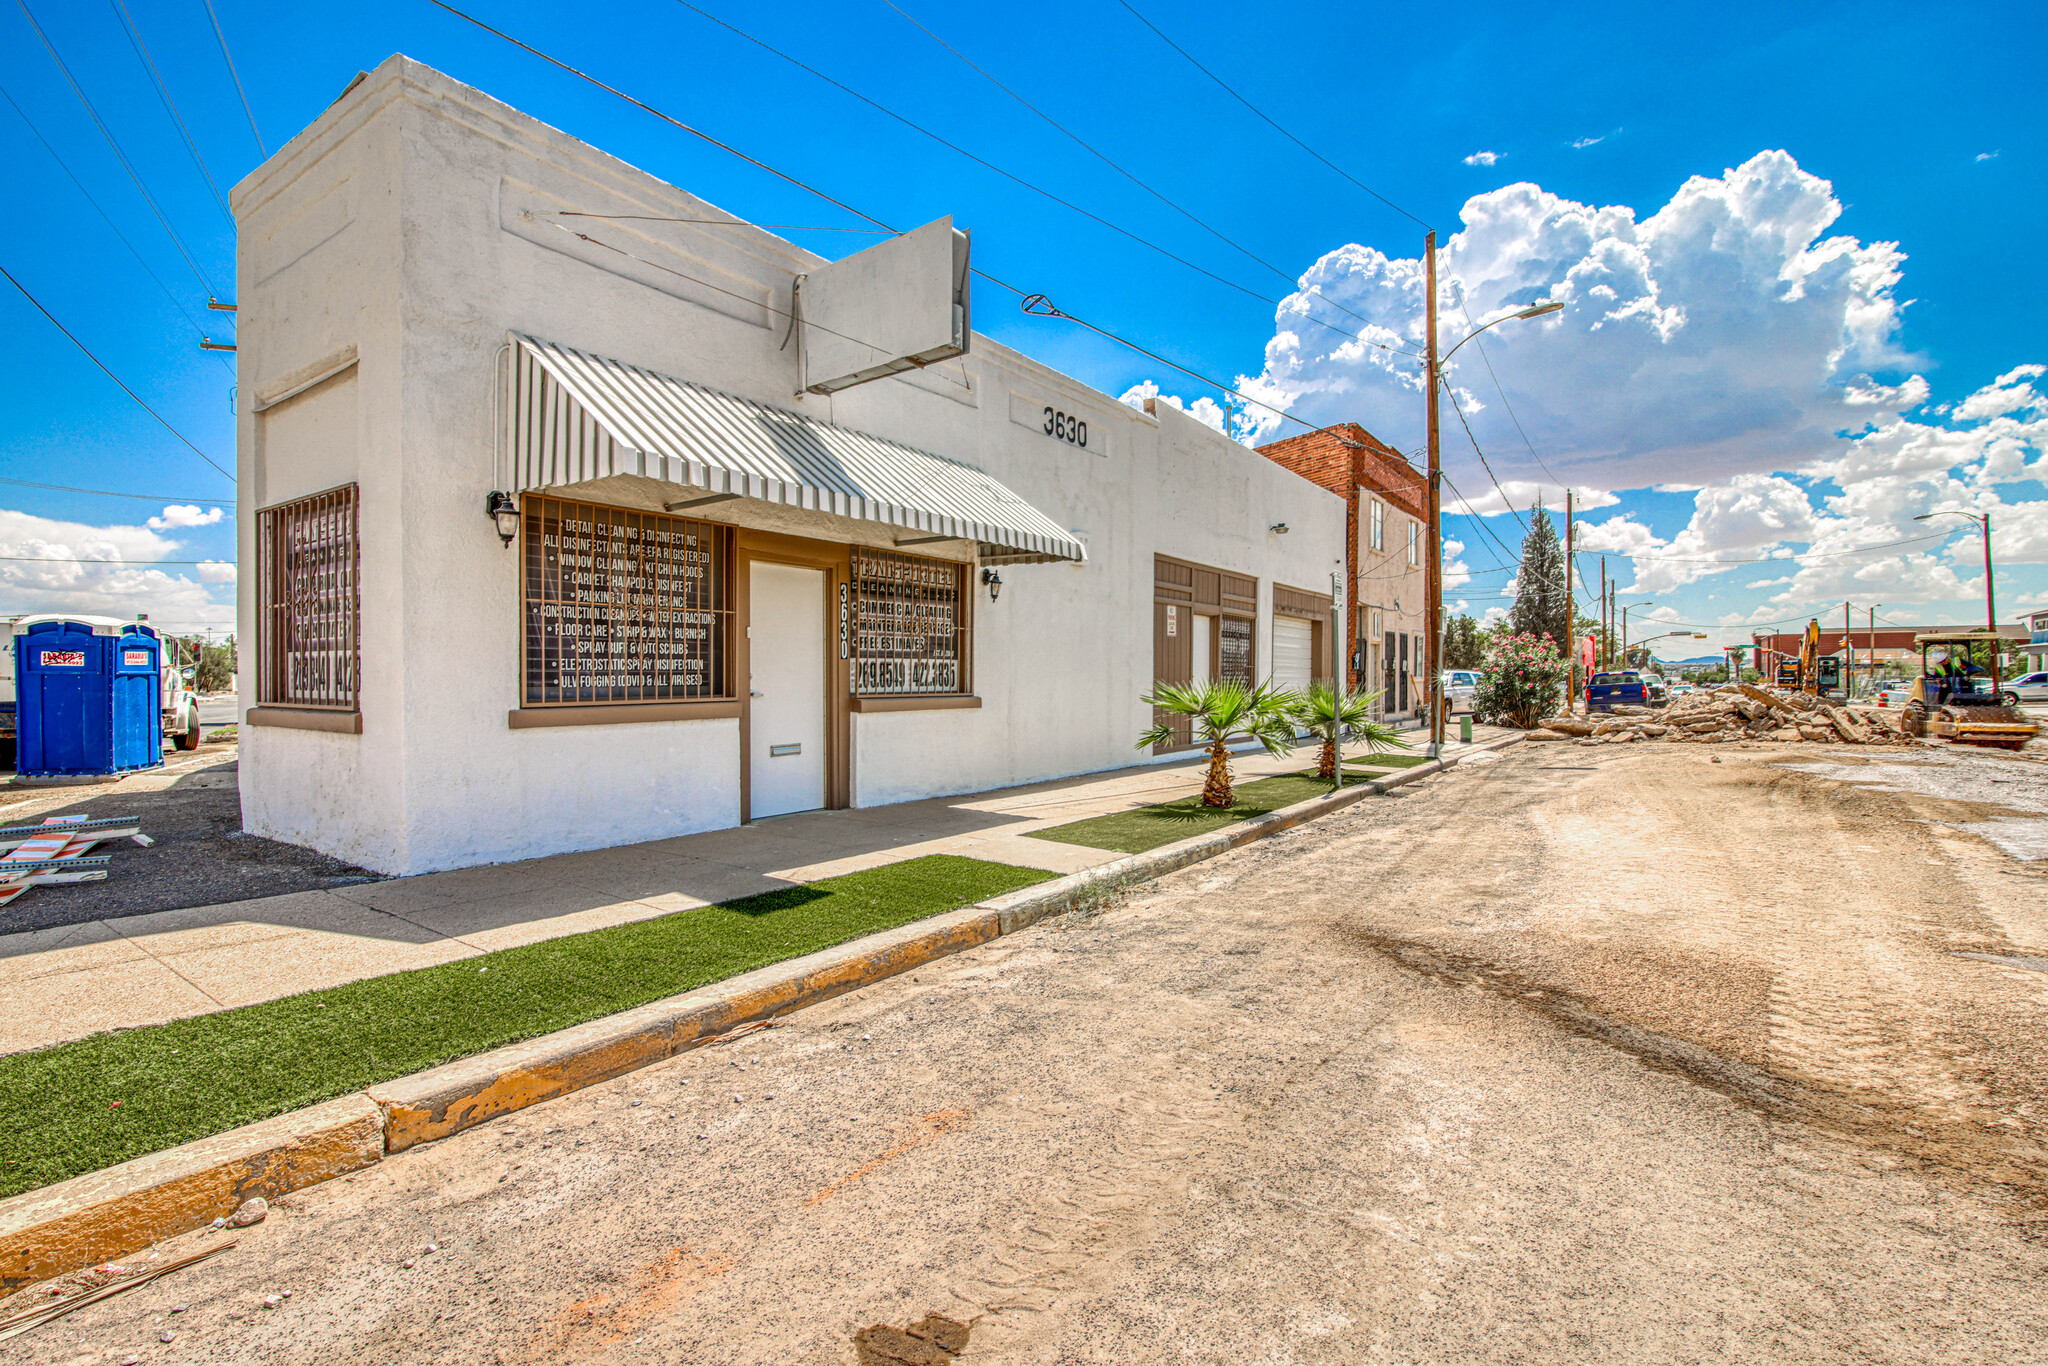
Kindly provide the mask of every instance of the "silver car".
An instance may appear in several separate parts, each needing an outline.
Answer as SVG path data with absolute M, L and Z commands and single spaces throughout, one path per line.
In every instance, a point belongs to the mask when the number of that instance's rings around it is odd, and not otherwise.
M 2020 702 L 2048 702 L 2048 671 L 2039 671 L 2006 681 L 2004 690 L 2015 695 Z
M 1474 696 L 1480 681 L 1480 673 L 1470 670 L 1449 670 L 1444 675 L 1444 691 L 1452 713 L 1472 712 L 1474 703 Z

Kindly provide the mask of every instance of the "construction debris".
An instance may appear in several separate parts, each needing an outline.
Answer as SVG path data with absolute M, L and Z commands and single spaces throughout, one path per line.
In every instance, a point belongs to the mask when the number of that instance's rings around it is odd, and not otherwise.
M 154 842 L 141 832 L 138 817 L 90 817 L 78 815 L 48 817 L 41 825 L 0 828 L 0 880 L 0 906 L 6 906 L 35 885 L 105 880 L 112 859 L 107 855 L 83 857 L 101 842 L 125 837 L 145 846 Z
M 236 1246 L 236 1241 L 230 1240 L 203 1251 L 142 1272 L 127 1279 L 104 1285 L 85 1293 L 42 1305 L 0 1320 L 0 1340 L 12 1338 L 88 1305 L 135 1288 Z
M 1663 708 L 1620 706 L 1610 712 L 1548 718 L 1526 738 L 1536 741 L 1573 741 L 1581 746 L 1651 741 L 1717 744 L 1744 741 L 1835 743 L 1862 745 L 1909 745 L 1916 742 L 1900 730 L 1901 713 L 1837 706 L 1804 692 L 1777 693 L 1745 683 L 1727 685 L 1677 698 Z

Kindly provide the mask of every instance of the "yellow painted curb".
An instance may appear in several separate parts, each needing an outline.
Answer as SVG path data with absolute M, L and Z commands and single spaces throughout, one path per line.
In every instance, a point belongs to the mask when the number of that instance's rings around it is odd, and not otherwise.
M 368 1098 L 353 1094 L 0 1201 L 0 1295 L 46 1278 L 130 1254 L 233 1213 L 242 1202 L 257 1195 L 269 1199 L 376 1163 L 383 1156 L 383 1114 Z
M 813 1005 L 1022 929 L 1121 887 L 1159 877 L 1456 765 L 1460 754 L 1314 798 L 1252 820 L 712 984 L 699 990 L 370 1087 L 366 1094 L 344 1097 L 0 1201 L 0 1296 L 42 1279 L 134 1253 L 166 1238 L 202 1227 L 255 1195 L 270 1199 L 357 1170 L 399 1152 L 650 1065 L 713 1040 L 733 1029 Z M 1467 752 L 1499 749 L 1524 738 L 1517 733 Z

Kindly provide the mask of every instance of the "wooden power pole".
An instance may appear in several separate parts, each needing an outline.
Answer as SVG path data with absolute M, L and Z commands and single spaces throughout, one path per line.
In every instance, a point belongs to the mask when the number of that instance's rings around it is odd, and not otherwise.
M 1443 742 L 1442 667 L 1442 586 L 1440 536 L 1440 461 L 1436 235 L 1431 229 L 1425 240 L 1426 290 L 1427 447 L 1426 644 L 1427 681 L 1425 694 L 1430 710 L 1429 755 L 1440 755 Z

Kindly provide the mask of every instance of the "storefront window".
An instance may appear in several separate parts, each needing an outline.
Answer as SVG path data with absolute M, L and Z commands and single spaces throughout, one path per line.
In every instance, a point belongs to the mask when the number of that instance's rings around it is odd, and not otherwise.
M 1227 616 L 1219 618 L 1218 651 L 1218 673 L 1221 678 L 1251 685 L 1254 681 L 1252 674 L 1253 656 L 1253 621 L 1245 618 Z
M 524 500 L 524 706 L 543 706 L 731 699 L 733 695 L 730 666 L 732 529 L 696 520 L 529 495 Z
M 358 710 L 360 669 L 360 615 L 357 487 L 349 485 L 258 512 L 258 702 L 265 705 L 334 711 Z
M 971 642 L 967 608 L 967 564 L 858 547 L 853 550 L 851 582 L 842 614 L 841 654 L 849 663 L 849 687 L 856 696 L 965 694 L 970 690 Z

